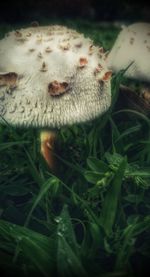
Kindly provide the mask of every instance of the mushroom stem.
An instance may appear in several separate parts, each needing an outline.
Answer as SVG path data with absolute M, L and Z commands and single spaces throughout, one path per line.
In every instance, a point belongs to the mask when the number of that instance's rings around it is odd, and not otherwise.
M 41 147 L 41 153 L 43 157 L 47 163 L 52 172 L 55 172 L 56 170 L 56 161 L 54 153 L 55 148 L 56 136 L 57 135 L 56 132 L 52 131 L 41 131 L 40 135 Z

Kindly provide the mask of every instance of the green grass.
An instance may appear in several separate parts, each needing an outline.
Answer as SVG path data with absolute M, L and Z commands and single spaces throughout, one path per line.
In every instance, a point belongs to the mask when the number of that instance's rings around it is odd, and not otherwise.
M 148 266 L 150 250 L 150 236 L 149 232 L 150 226 L 150 204 L 149 200 L 150 194 L 150 119 L 144 115 L 132 110 L 123 110 L 115 103 L 118 96 L 118 86 L 122 79 L 122 74 L 113 77 L 112 84 L 112 107 L 102 118 L 98 118 L 92 122 L 61 129 L 58 138 L 62 153 L 57 157 L 60 161 L 59 178 L 50 173 L 40 155 L 39 148 L 39 135 L 37 130 L 14 129 L 9 126 L 0 126 L 0 256 L 0 267 L 3 272 L 16 275 L 29 276 L 34 274 L 42 276 L 51 276 L 57 273 L 57 276 L 100 276 L 105 277 L 142 276 Z M 79 30 L 94 39 L 95 43 L 104 45 L 105 49 L 110 49 L 116 37 L 118 30 L 110 26 L 105 27 L 95 23 L 65 21 L 64 23 Z M 6 25 L 0 27 L 1 35 L 13 28 Z

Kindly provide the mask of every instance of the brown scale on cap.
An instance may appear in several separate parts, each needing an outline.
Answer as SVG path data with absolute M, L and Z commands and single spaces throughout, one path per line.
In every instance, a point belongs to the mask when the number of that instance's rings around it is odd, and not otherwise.
M 31 37 L 32 33 L 30 32 L 29 31 L 26 35 L 26 37 Z
M 48 89 L 48 93 L 52 96 L 58 96 L 63 94 L 68 90 L 69 86 L 67 82 L 59 82 L 55 80 L 56 81 L 54 81 L 50 83 L 49 82 Z
M 102 58 L 103 58 L 104 54 L 104 48 L 102 47 L 101 46 L 98 50 L 99 57 Z
M 42 40 L 45 42 L 48 42 L 53 40 L 53 37 L 49 37 Z
M 111 78 L 112 74 L 112 71 L 109 71 L 105 72 L 105 73 L 102 78 L 103 81 L 107 81 Z
M 135 39 L 132 37 L 130 39 L 130 44 L 133 45 Z
M 112 71 L 107 71 L 105 72 L 103 73 L 105 74 L 98 74 L 99 72 L 96 74 L 96 78 L 99 83 L 101 83 L 101 85 L 105 84 L 103 83 L 109 81 L 112 75 Z
M 94 45 L 90 45 L 89 48 L 88 54 L 91 55 L 93 54 L 94 50 Z
M 104 53 L 104 48 L 102 47 L 99 48 L 99 53 L 102 54 Z
M 15 36 L 18 38 L 22 37 L 22 33 L 20 31 L 16 30 L 15 32 Z
M 59 48 L 65 51 L 70 49 L 70 43 L 61 43 L 59 46 Z
M 78 37 L 78 35 L 74 34 L 76 35 L 72 35 L 73 40 L 74 39 L 77 39 Z
M 14 72 L 10 72 L 5 74 L 0 74 L 0 86 L 7 86 L 11 88 L 12 88 L 16 87 L 17 79 L 18 79 L 18 75 Z
M 52 52 L 52 49 L 49 47 L 48 46 L 45 50 L 46 53 L 48 53 Z
M 36 41 L 38 44 L 42 42 L 43 40 L 43 39 L 42 35 L 37 35 L 37 40 Z
M 48 31 L 46 34 L 49 36 L 51 36 L 55 34 L 51 31 Z
M 42 64 L 42 66 L 40 70 L 42 72 L 46 72 L 48 70 L 47 65 L 44 61 Z
M 24 42 L 28 40 L 27 39 L 26 37 L 19 37 L 21 38 L 16 38 L 16 40 L 20 42 Z
M 26 41 L 28 39 L 24 36 L 23 35 L 20 31 L 16 30 L 15 33 L 15 37 L 17 41 L 22 42 Z
M 35 50 L 36 49 L 33 48 L 29 49 L 29 52 L 34 52 Z
M 76 43 L 75 46 L 77 48 L 81 48 L 82 47 L 82 43 L 80 42 L 78 43 Z
M 62 39 L 62 42 L 68 42 L 70 39 L 70 37 L 65 37 L 67 38 Z
M 146 46 L 147 49 L 150 53 L 150 46 Z
M 38 58 L 42 59 L 43 57 L 41 52 L 38 53 Z
M 82 57 L 79 59 L 79 63 L 78 67 L 80 68 L 84 68 L 88 63 L 88 59 L 86 57 Z
M 94 71 L 94 75 L 96 75 L 101 72 L 103 68 L 101 64 L 98 64 L 98 65 Z
M 107 60 L 109 53 L 109 51 L 106 51 L 103 55 L 103 59 L 106 60 Z
M 63 35 L 63 31 L 57 31 L 57 35 Z

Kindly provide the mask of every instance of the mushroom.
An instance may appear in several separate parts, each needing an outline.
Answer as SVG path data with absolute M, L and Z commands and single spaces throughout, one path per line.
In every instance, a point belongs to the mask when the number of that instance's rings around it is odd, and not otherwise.
M 134 23 L 134 24 L 124 27 L 119 34 L 117 39 L 110 53 L 107 58 L 107 64 L 108 68 L 115 72 L 119 72 L 120 70 L 125 69 L 129 66 L 129 67 L 125 73 L 125 77 L 136 80 L 137 82 L 141 83 L 141 90 L 139 96 L 146 100 L 150 104 L 150 23 Z M 132 95 L 135 92 L 125 86 L 121 86 L 120 89 L 124 94 Z M 141 104 L 142 106 L 142 102 L 140 100 Z
M 110 83 L 111 75 L 111 71 L 107 69 L 104 52 L 100 56 L 99 47 L 93 45 L 93 41 L 74 30 L 61 26 L 54 26 L 41 27 L 37 26 L 10 32 L 7 36 L 0 41 L 0 122 L 7 122 L 13 126 L 26 127 L 35 127 L 41 129 L 41 152 L 51 169 L 54 170 L 54 148 L 56 137 L 56 131 L 63 126 L 89 121 L 105 113 L 111 104 L 111 88 Z M 92 44 L 92 53 L 88 50 L 91 49 Z

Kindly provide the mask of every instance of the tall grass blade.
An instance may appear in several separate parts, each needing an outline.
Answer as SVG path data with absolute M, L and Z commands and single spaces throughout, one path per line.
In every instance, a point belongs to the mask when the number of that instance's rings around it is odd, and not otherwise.
M 108 236 L 111 234 L 117 212 L 118 204 L 121 188 L 122 180 L 124 176 L 127 163 L 126 158 L 124 158 L 120 164 L 112 182 L 109 186 L 102 208 L 101 216 L 100 218 L 100 222 L 103 227 L 105 231 Z
M 57 265 L 59 276 L 87 276 L 87 274 L 81 262 L 80 251 L 79 247 L 76 241 L 75 235 L 69 214 L 66 206 L 65 205 L 60 215 L 58 222 L 58 229 L 57 233 L 58 239 L 57 260 Z
M 27 144 L 30 142 L 26 141 L 17 141 L 13 142 L 10 142 L 0 143 L 0 151 L 1 151 L 5 150 L 14 146 Z
M 33 265 L 32 266 L 36 272 L 39 272 L 43 274 L 43 276 L 48 276 L 51 271 L 53 267 L 54 261 L 54 245 L 53 240 L 43 235 L 33 231 L 27 228 L 13 224 L 10 223 L 3 220 L 0 220 L 0 239 L 2 238 L 6 240 L 4 241 L 12 242 L 14 245 L 14 251 L 16 243 L 19 251 L 18 254 L 19 256 L 21 252 L 22 259 L 23 257 L 24 262 L 29 268 L 30 270 L 30 265 Z M 17 260 L 15 260 L 15 263 L 17 263 Z M 0 247 L 1 249 L 1 245 L 0 243 Z M 5 250 L 3 245 L 3 249 Z M 7 247 L 6 250 L 7 252 Z
M 136 218 L 133 222 L 133 223 L 128 226 L 124 229 L 120 247 L 119 246 L 119 251 L 118 251 L 116 260 L 115 269 L 118 270 L 122 269 L 126 267 L 130 257 L 133 251 L 133 249 L 135 242 L 137 236 L 143 232 L 147 230 L 147 231 L 150 230 L 150 216 L 148 216 L 139 222 L 138 223 Z
M 79 247 L 76 240 L 74 229 L 72 224 L 71 219 L 69 214 L 67 205 L 64 205 L 64 206 L 60 215 L 57 220 L 58 224 L 57 232 L 58 236 L 59 234 L 63 235 L 71 247 L 75 249 L 74 250 L 77 254 L 79 250 Z
M 27 226 L 28 225 L 31 218 L 33 212 L 38 205 L 39 203 L 46 194 L 53 184 L 53 180 L 55 184 L 55 179 L 52 179 L 56 177 L 53 177 L 53 178 L 49 178 L 42 186 L 39 192 L 39 193 L 36 198 L 31 208 L 30 212 L 29 212 L 26 220 L 24 226 Z
M 51 246 L 47 238 L 47 245 L 43 245 L 45 244 L 41 242 L 43 241 L 35 240 L 31 239 L 33 238 L 27 237 L 22 237 L 21 242 L 20 240 L 19 246 L 23 252 L 30 262 L 31 265 L 33 265 L 37 273 L 39 273 L 38 272 L 42 274 L 42 276 L 48 277 L 50 274 L 53 268 L 53 263 L 52 258 L 53 260 L 54 254 L 51 250 Z

